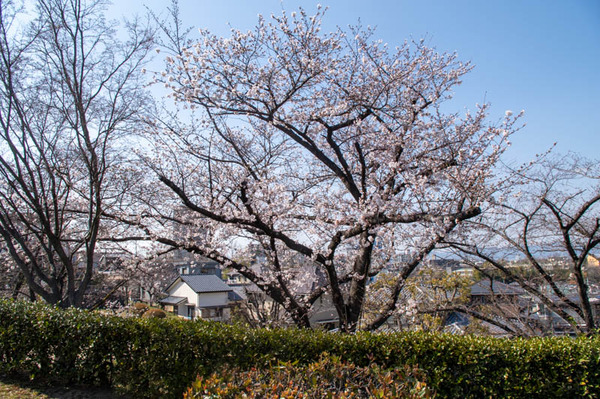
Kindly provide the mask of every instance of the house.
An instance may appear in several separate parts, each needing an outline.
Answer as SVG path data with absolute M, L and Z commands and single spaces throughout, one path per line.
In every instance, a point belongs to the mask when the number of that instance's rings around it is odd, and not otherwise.
M 251 284 L 251 282 L 248 278 L 243 275 L 238 271 L 231 269 L 227 271 L 227 283 L 228 285 L 239 286 L 250 284 Z
M 534 314 L 539 324 L 544 327 L 547 331 L 551 331 L 555 335 L 573 334 L 573 327 L 572 323 L 576 323 L 582 328 L 586 327 L 581 318 L 574 309 L 561 300 L 555 295 L 550 295 L 549 299 L 560 307 L 565 313 L 571 317 L 571 320 L 567 321 L 562 318 L 549 308 L 538 298 L 534 298 L 534 303 L 532 307 L 532 314 Z M 589 295 L 589 301 L 592 309 L 592 313 L 596 323 L 600 322 L 600 296 Z M 568 300 L 580 307 L 582 302 L 580 296 L 576 294 L 567 295 Z
M 469 300 L 466 307 L 475 313 L 486 315 L 487 319 L 479 319 L 479 328 L 486 331 L 490 335 L 500 337 L 511 335 L 501 326 L 504 325 L 518 331 L 528 328 L 525 324 L 530 321 L 529 309 L 531 304 L 527 292 L 515 283 L 509 284 L 494 280 L 485 279 L 470 285 Z M 463 334 L 471 324 L 474 316 L 458 309 L 447 313 L 442 324 L 445 332 L 456 334 Z
M 167 287 L 166 292 L 168 296 L 160 301 L 166 311 L 169 311 L 182 317 L 191 319 L 198 318 L 219 321 L 226 321 L 230 319 L 230 306 L 229 297 L 233 289 L 226 284 L 217 275 L 180 275 Z
M 500 302 L 503 303 L 517 303 L 520 296 L 524 295 L 525 291 L 518 285 L 506 284 L 499 281 L 482 280 L 472 285 L 470 294 L 471 298 L 471 304 L 488 304 Z
M 239 306 L 247 321 L 254 325 L 260 326 L 275 325 L 292 325 L 292 321 L 280 305 L 275 302 L 271 297 L 239 272 L 234 270 L 226 270 L 227 282 L 234 292 L 230 294 L 230 302 Z M 305 298 L 318 288 L 327 284 L 327 278 L 321 269 L 302 256 L 295 256 L 288 264 L 286 270 L 289 274 L 287 288 L 298 298 Z M 330 295 L 326 292 L 316 300 L 309 313 L 309 321 L 311 326 L 327 329 L 327 330 L 339 327 L 339 319 Z M 254 247 L 252 251 L 252 258 L 249 266 L 253 273 L 260 276 L 269 273 L 270 269 L 267 263 L 266 258 L 260 248 Z
M 486 315 L 488 320 L 480 320 L 481 326 L 486 328 L 488 334 L 505 337 L 508 333 L 488 321 L 495 320 L 509 327 L 515 331 L 527 334 L 548 335 L 572 335 L 574 331 L 572 322 L 579 323 L 580 327 L 585 327 L 581 318 L 573 308 L 554 295 L 547 295 L 548 299 L 562 309 L 569 316 L 570 320 L 563 319 L 550 308 L 539 298 L 528 293 L 516 283 L 507 284 L 497 281 L 483 280 L 471 285 L 471 296 L 469 304 L 472 310 L 479 311 Z M 444 322 L 445 330 L 454 333 L 463 333 L 472 320 L 471 316 L 457 312 L 449 312 Z M 580 307 L 581 299 L 575 292 L 575 287 L 568 284 L 560 286 L 561 291 L 566 293 L 568 300 Z M 595 320 L 600 320 L 600 296 L 591 294 L 589 300 Z M 549 287 L 540 289 L 540 291 L 548 291 Z
M 290 285 L 291 290 L 296 293 L 299 297 L 306 298 L 320 287 L 327 285 L 327 278 L 324 272 L 313 264 L 309 262 L 302 263 L 302 258 L 294 271 L 295 277 L 291 279 L 292 283 Z M 339 317 L 336 310 L 330 292 L 325 292 L 314 302 L 309 314 L 309 321 L 312 328 L 317 327 L 329 330 L 339 328 Z M 343 291 L 348 291 L 348 284 L 342 286 Z
M 215 275 L 222 279 L 222 274 L 220 266 L 217 262 L 210 260 L 206 258 L 201 258 L 198 260 L 192 260 L 184 262 L 180 262 L 176 267 L 180 275 Z

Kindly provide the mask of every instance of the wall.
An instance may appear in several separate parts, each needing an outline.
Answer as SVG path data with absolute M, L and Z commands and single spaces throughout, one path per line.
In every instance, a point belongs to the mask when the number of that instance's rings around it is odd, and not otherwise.
M 170 297 L 171 296 L 186 297 L 188 303 L 196 303 L 195 299 L 197 294 L 185 283 L 179 281 L 173 286 L 169 292 Z M 188 317 L 187 305 L 181 304 L 178 307 L 178 316 Z
M 169 296 L 187 297 L 189 303 L 195 303 L 196 293 L 186 284 L 179 280 L 172 288 L 169 292 Z
M 199 307 L 210 306 L 226 306 L 228 303 L 228 292 L 215 292 L 213 293 L 204 293 L 198 294 L 198 298 L 197 303 Z

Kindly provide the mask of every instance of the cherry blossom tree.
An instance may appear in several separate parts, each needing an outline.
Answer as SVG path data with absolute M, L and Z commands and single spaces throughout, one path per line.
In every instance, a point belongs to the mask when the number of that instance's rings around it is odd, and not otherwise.
M 256 29 L 246 32 L 232 29 L 230 38 L 218 37 L 202 29 L 198 41 L 173 40 L 165 71 L 156 77 L 171 91 L 171 96 L 193 114 L 193 123 L 163 118 L 154 122 L 146 134 L 152 149 L 143 158 L 164 186 L 158 189 L 151 181 L 147 194 L 161 198 L 160 206 L 148 207 L 136 223 L 159 242 L 201 254 L 241 273 L 283 306 L 298 326 L 309 327 L 311 306 L 323 295 L 330 297 L 344 332 L 357 329 L 371 278 L 384 269 L 409 247 L 416 255 L 403 265 L 385 303 L 365 329 L 377 329 L 396 311 L 403 285 L 427 254 L 462 222 L 478 214 L 491 189 L 486 183 L 498 158 L 508 144 L 508 136 L 515 131 L 516 116 L 509 115 L 494 125 L 486 122 L 487 104 L 463 115 L 446 112 L 444 104 L 471 66 L 458 61 L 454 54 L 441 54 L 421 42 L 408 42 L 394 48 L 373 39 L 373 29 L 358 27 L 321 33 L 322 10 L 311 16 L 301 11 L 259 19 Z M 266 255 L 265 270 L 258 272 L 236 261 L 235 247 L 242 253 L 257 244 Z M 158 220 L 168 221 L 189 234 L 168 235 L 160 232 Z
M 519 318 L 521 322 L 523 335 L 535 335 L 552 333 L 553 317 L 562 318 L 561 328 L 568 332 L 581 333 L 592 333 L 598 330 L 598 319 L 593 308 L 587 269 L 589 256 L 600 256 L 600 170 L 597 162 L 583 159 L 573 154 L 562 158 L 554 157 L 537 164 L 525 171 L 519 170 L 506 179 L 506 187 L 494 196 L 480 217 L 472 219 L 462 226 L 466 231 L 461 241 L 456 235 L 448 242 L 463 258 L 485 274 L 490 275 L 490 270 L 494 270 L 507 280 L 518 283 L 539 306 L 538 317 L 526 319 L 522 311 Z M 564 282 L 565 270 L 569 278 Z
M 0 234 L 4 248 L 32 291 L 47 302 L 64 306 L 81 306 L 87 289 L 93 277 L 95 257 L 99 240 L 108 235 L 109 225 L 102 222 L 102 214 L 119 202 L 128 185 L 127 180 L 117 176 L 116 166 L 124 156 L 120 149 L 120 137 L 138 121 L 148 99 L 141 88 L 140 69 L 152 43 L 152 32 L 136 22 L 128 24 L 129 39 L 125 42 L 117 40 L 115 26 L 104 19 L 103 12 L 106 3 L 100 0 L 39 0 L 35 2 L 35 15 L 30 22 L 13 1 L 7 0 L 0 4 Z

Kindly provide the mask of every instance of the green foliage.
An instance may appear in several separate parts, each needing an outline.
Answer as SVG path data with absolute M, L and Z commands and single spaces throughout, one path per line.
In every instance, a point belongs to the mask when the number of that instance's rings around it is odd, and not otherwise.
M 417 332 L 390 334 L 359 333 L 346 335 L 319 331 L 250 329 L 217 323 L 176 319 L 132 318 L 127 319 L 74 309 L 62 310 L 44 305 L 0 300 L 0 373 L 23 375 L 50 383 L 87 384 L 112 387 L 140 398 L 179 398 L 198 375 L 207 378 L 216 370 L 226 367 L 239 371 L 268 368 L 279 362 L 292 362 L 294 367 L 308 367 L 325 352 L 336 356 L 349 367 L 365 368 L 375 362 L 382 378 L 391 373 L 417 367 L 423 371 L 423 381 L 440 397 L 498 397 L 529 398 L 600 397 L 600 337 L 513 339 L 502 339 Z M 304 382 L 294 380 L 299 387 Z
M 300 365 L 296 362 L 285 362 L 263 369 L 253 368 L 249 370 L 242 370 L 238 368 L 225 367 L 207 377 L 200 376 L 184 395 L 184 399 L 215 397 L 226 399 L 243 397 L 272 399 L 289 398 L 360 398 L 364 397 L 379 398 L 433 398 L 433 393 L 421 379 L 423 377 L 417 369 L 408 367 L 385 370 L 376 364 L 372 364 L 367 367 L 359 367 L 351 363 L 341 361 L 339 357 L 324 354 L 319 361 L 305 365 Z

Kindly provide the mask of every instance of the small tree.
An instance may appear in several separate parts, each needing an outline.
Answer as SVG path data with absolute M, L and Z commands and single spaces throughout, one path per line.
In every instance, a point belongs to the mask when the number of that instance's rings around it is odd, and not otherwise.
M 393 258 L 410 247 L 416 254 L 410 262 L 403 263 L 399 277 L 379 313 L 365 328 L 374 330 L 395 312 L 404 283 L 429 252 L 460 223 L 477 215 L 488 193 L 486 182 L 493 166 L 505 148 L 515 120 L 510 115 L 496 127 L 485 123 L 487 105 L 463 118 L 443 112 L 441 106 L 471 67 L 457 61 L 455 55 L 440 54 L 420 42 L 407 43 L 395 49 L 371 39 L 373 31 L 359 27 L 321 34 L 321 10 L 313 17 L 302 11 L 272 17 L 271 23 L 261 18 L 253 32 L 232 31 L 230 38 L 221 38 L 201 30 L 199 41 L 174 40 L 166 71 L 160 77 L 176 100 L 197 112 L 194 125 L 183 126 L 181 122 L 157 121 L 148 132 L 157 155 L 144 158 L 163 184 L 162 209 L 148 209 L 145 213 L 178 223 L 190 236 L 167 236 L 145 222 L 141 224 L 163 243 L 197 252 L 239 271 L 284 307 L 298 326 L 309 327 L 309 309 L 322 294 L 329 295 L 337 312 L 343 332 L 357 329 L 370 279 L 386 267 Z M 267 255 L 267 269 L 260 274 L 233 260 L 231 245 L 236 238 L 240 248 L 246 241 L 261 246 Z M 183 204 L 187 215 L 165 209 L 178 209 Z M 303 273 L 306 264 L 312 265 L 313 273 Z
M 585 161 L 571 154 L 567 157 L 543 162 L 533 167 L 525 174 L 521 171 L 515 174 L 515 179 L 508 178 L 506 190 L 495 198 L 481 216 L 463 225 L 467 232 L 465 240 L 453 240 L 450 245 L 477 269 L 489 275 L 490 268 L 497 270 L 504 278 L 517 283 L 544 308 L 562 319 L 564 327 L 574 332 L 596 332 L 598 324 L 590 299 L 590 291 L 585 266 L 589 255 L 597 255 L 600 242 L 600 173 L 597 162 Z M 522 329 L 525 333 L 547 333 L 551 325 L 542 320 L 521 318 L 521 322 L 533 324 Z M 510 263 L 511 259 L 520 261 Z
M 27 25 L 13 2 L 9 0 L 0 4 L 0 235 L 7 251 L 32 291 L 47 302 L 64 306 L 80 306 L 92 277 L 98 240 L 109 226 L 101 223 L 103 213 L 119 202 L 128 182 L 116 176 L 116 166 L 123 154 L 119 153 L 118 138 L 130 128 L 144 108 L 147 98 L 141 88 L 139 71 L 152 42 L 151 32 L 135 23 L 127 25 L 130 35 L 128 42 L 117 41 L 114 26 L 106 22 L 103 16 L 104 1 L 97 0 L 39 0 L 35 2 L 36 17 Z

